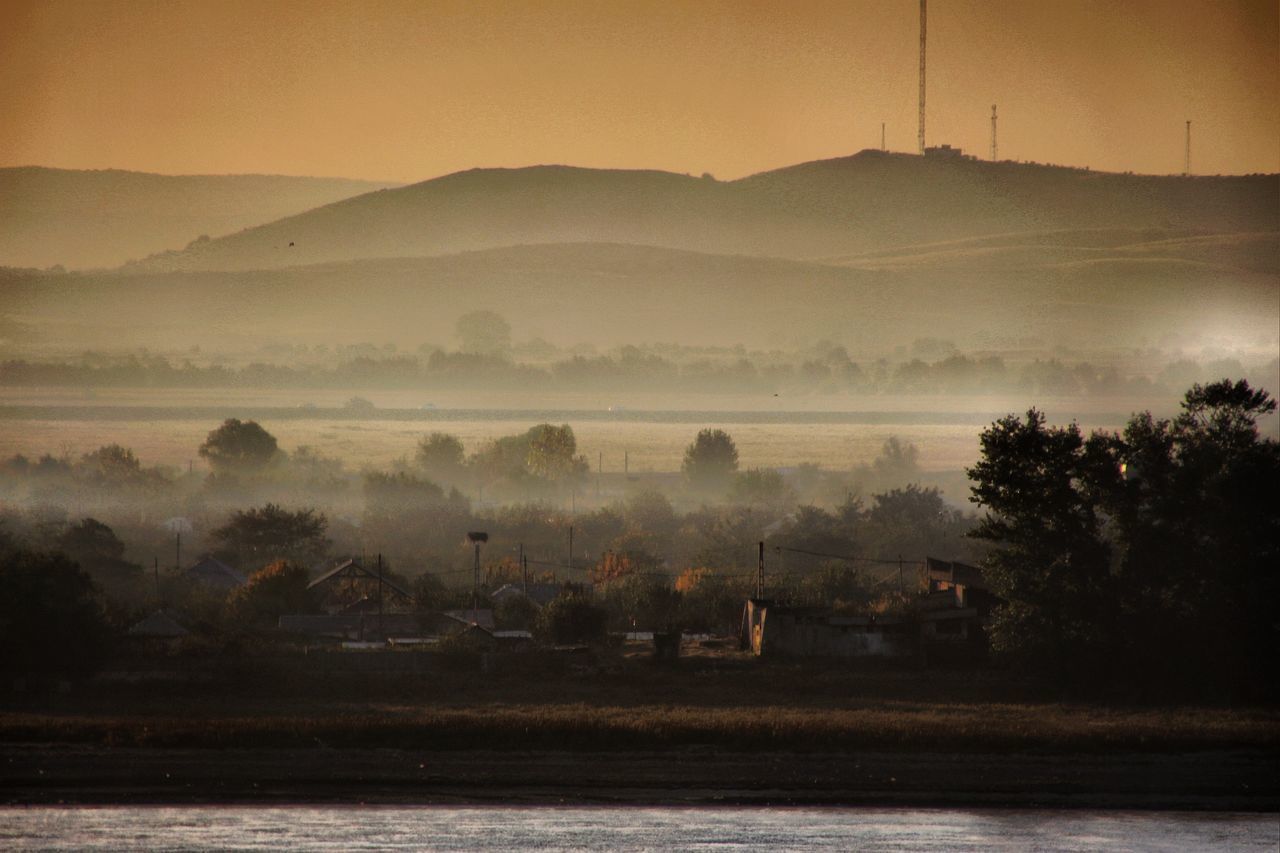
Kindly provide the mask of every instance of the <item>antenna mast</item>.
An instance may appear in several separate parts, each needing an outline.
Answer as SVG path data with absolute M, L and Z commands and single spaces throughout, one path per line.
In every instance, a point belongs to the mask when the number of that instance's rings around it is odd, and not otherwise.
M 927 0 L 921 0 L 920 5 L 920 43 L 919 66 L 919 121 L 918 140 L 919 154 L 923 155 L 925 151 L 925 125 L 926 61 L 927 2 Z
M 1191 121 L 1187 119 L 1186 124 L 1185 153 L 1184 176 L 1189 176 L 1191 173 Z
M 992 162 L 996 162 L 998 158 L 997 131 L 997 106 L 993 103 L 991 115 L 991 153 L 990 158 Z

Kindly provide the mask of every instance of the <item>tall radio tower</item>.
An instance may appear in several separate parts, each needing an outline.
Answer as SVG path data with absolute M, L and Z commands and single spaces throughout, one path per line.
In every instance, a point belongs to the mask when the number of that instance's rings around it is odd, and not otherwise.
M 993 103 L 991 115 L 991 151 L 990 158 L 992 162 L 996 162 L 998 158 L 997 131 L 997 106 Z
M 919 66 L 919 121 L 918 140 L 919 154 L 923 155 L 925 151 L 925 114 L 926 76 L 926 41 L 927 19 L 927 0 L 920 0 L 920 43 Z

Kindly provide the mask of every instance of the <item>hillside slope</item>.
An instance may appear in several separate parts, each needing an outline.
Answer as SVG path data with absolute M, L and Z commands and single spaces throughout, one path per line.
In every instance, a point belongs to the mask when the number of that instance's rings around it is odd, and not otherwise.
M 1199 335 L 1273 339 L 1280 311 L 1275 275 L 1240 271 L 1224 276 L 1221 267 L 1156 255 L 1141 257 L 1102 256 L 1093 260 L 994 270 L 935 262 L 919 268 L 867 269 L 744 255 L 727 256 L 621 244 L 559 244 L 509 247 L 428 258 L 376 259 L 266 270 L 74 275 L 11 275 L 2 284 L 5 310 L 15 321 L 40 328 L 44 341 L 73 341 L 75 347 L 108 346 L 125 336 L 134 346 L 222 349 L 279 340 L 321 344 L 392 341 L 409 350 L 424 342 L 450 344 L 457 317 L 471 310 L 491 309 L 508 318 L 518 339 L 540 336 L 564 345 L 588 340 L 601 346 L 660 341 L 723 345 L 745 344 L 756 349 L 805 347 L 825 337 L 848 345 L 853 352 L 882 352 L 918 337 L 944 338 L 969 346 L 1134 345 L 1172 335 L 1190 341 Z
M 158 252 L 183 247 L 201 235 L 218 236 L 387 186 L 379 183 L 342 179 L 254 175 L 204 176 L 175 176 L 113 170 L 67 170 L 36 167 L 0 168 L 0 266 L 43 267 L 59 264 L 70 268 L 109 267 Z
M 353 198 L 147 260 L 137 268 L 151 270 L 239 270 L 272 268 L 366 258 L 430 256 L 516 245 L 573 242 L 627 243 L 710 253 L 815 259 L 1002 234 L 1107 228 L 1149 230 L 1148 240 L 1197 234 L 1280 231 L 1280 176 L 1195 178 L 1119 175 L 1036 165 L 936 158 L 868 151 L 850 157 L 804 164 L 729 182 L 661 172 L 581 169 L 561 166 L 474 170 Z

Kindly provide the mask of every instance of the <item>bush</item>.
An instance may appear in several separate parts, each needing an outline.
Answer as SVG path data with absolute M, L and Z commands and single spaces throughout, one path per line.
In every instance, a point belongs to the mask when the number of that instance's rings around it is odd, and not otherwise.
M 535 634 L 540 641 L 558 644 L 577 644 L 599 642 L 606 636 L 608 615 L 604 609 L 596 606 L 584 597 L 573 595 L 556 599 L 543 608 L 536 623 Z
M 17 551 L 0 556 L 0 670 L 28 674 L 90 674 L 105 658 L 109 632 L 103 612 L 95 597 L 95 589 L 89 576 L 65 555 Z
M 538 607 L 529 599 L 523 595 L 506 597 L 497 604 L 494 614 L 496 626 L 501 630 L 532 630 L 537 622 L 540 612 Z

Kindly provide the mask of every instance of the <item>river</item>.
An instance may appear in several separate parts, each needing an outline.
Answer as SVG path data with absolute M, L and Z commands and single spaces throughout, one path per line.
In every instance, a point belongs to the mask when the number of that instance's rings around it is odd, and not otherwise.
M 1280 816 L 1273 814 L 1170 812 L 843 808 L 699 808 L 533 807 L 196 806 L 166 807 L 109 806 L 105 807 L 0 807 L 0 850 L 305 850 L 328 851 L 387 850 L 497 851 L 546 850 L 777 850 L 943 851 L 1276 850 L 1280 840 Z

